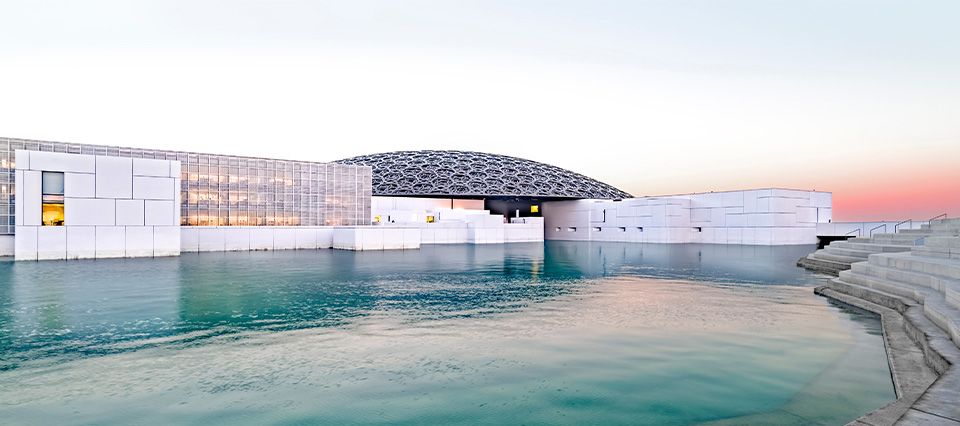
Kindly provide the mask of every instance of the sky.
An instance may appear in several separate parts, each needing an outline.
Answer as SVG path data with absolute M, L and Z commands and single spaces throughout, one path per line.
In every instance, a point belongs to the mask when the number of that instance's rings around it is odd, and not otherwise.
M 834 220 L 923 220 L 941 213 L 960 214 L 960 1 L 603 1 L 366 1 L 228 0 L 0 1 L 0 136 L 320 161 L 395 150 L 436 149 L 473 150 L 521 157 L 571 169 L 640 196 L 769 187 L 833 191 Z

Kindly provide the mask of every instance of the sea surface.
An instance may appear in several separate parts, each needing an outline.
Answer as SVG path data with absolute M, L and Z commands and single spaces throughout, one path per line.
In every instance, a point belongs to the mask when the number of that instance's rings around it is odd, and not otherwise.
M 185 254 L 174 258 L 27 262 L 0 261 L 0 423 L 7 425 L 95 425 L 530 424 L 669 424 L 842 424 L 895 399 L 877 316 L 815 296 L 811 290 L 826 279 L 793 266 L 796 260 L 816 247 L 780 247 L 549 242 L 538 244 L 424 246 L 421 250 L 374 252 L 326 250 Z

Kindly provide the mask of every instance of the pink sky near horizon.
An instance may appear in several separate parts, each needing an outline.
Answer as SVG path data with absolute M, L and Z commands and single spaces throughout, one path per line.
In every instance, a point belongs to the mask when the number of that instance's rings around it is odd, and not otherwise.
M 832 191 L 835 221 L 925 219 L 943 213 L 960 218 L 960 42 L 960 1 L 939 0 L 916 3 L 885 1 L 650 1 L 460 2 L 418 0 L 413 2 L 306 0 L 281 1 L 98 0 L 6 3 L 0 11 L 0 132 L 0 136 L 45 140 L 320 161 L 388 151 L 430 149 L 479 151 L 520 157 L 569 169 L 640 196 L 775 187 Z

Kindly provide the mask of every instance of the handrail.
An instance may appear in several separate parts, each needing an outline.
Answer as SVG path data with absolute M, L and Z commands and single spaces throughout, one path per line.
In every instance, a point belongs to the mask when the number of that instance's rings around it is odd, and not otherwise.
M 947 213 L 943 213 L 941 214 L 936 216 L 928 220 L 928 223 L 931 224 L 935 220 L 942 219 L 947 217 Z
M 897 233 L 898 231 L 898 227 L 903 224 L 908 223 L 910 224 L 910 228 L 908 229 L 912 229 L 913 227 L 913 221 L 912 219 L 908 219 L 898 223 L 895 225 L 894 226 L 894 233 Z
M 857 233 L 857 237 L 861 237 L 862 236 L 861 232 L 861 228 L 857 228 L 844 234 L 844 236 L 850 235 L 855 232 Z
M 888 230 L 887 229 L 887 225 L 884 223 L 873 228 L 869 230 L 869 235 L 872 239 L 873 231 L 874 231 L 880 228 L 884 228 L 884 231 Z

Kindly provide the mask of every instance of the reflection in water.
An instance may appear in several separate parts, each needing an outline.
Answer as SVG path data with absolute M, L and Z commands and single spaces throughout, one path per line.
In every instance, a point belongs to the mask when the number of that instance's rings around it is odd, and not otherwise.
M 793 264 L 813 247 L 772 247 L 550 242 L 541 244 L 427 246 L 418 251 L 352 252 L 331 250 L 189 254 L 162 259 L 0 263 L 0 401 L 0 417 L 26 422 L 124 424 L 147 418 L 159 424 L 372 423 L 603 423 L 687 424 L 714 421 L 742 423 L 743 419 L 839 423 L 893 398 L 876 317 L 830 304 L 804 287 L 821 281 Z
M 24 361 L 41 359 L 48 355 L 83 356 L 135 349 L 137 344 L 118 344 L 176 336 L 187 339 L 251 329 L 279 330 L 338 325 L 374 309 L 393 309 L 424 318 L 504 312 L 575 291 L 582 286 L 582 279 L 623 275 L 674 278 L 717 282 L 803 285 L 818 281 L 817 277 L 793 266 L 793 261 L 812 249 L 808 247 L 766 247 L 748 246 L 551 242 L 544 245 L 536 244 L 426 246 L 418 251 L 351 252 L 338 250 L 185 254 L 177 258 L 100 260 L 96 261 L 0 263 L 0 315 L 1 369 L 9 369 Z

